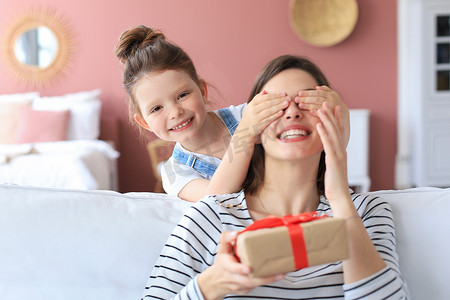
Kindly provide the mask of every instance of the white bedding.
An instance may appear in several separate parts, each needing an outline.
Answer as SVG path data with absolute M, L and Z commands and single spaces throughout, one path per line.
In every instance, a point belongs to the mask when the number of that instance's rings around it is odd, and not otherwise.
M 100 189 L 116 189 L 116 161 L 120 154 L 108 143 L 100 140 L 72 140 L 58 142 L 12 145 L 0 144 L 0 183 L 27 185 L 45 187 L 76 189 L 87 189 L 91 190 Z

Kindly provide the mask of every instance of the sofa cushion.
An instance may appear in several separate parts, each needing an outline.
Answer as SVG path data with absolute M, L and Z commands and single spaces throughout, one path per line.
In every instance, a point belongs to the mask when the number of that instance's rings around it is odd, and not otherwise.
M 403 190 L 371 192 L 378 194 L 389 202 L 393 211 L 396 234 L 397 250 L 400 260 L 400 267 L 402 274 L 406 280 L 411 294 L 412 299 L 448 299 L 450 292 L 447 275 L 450 268 L 450 258 L 449 254 L 450 244 L 450 235 L 447 231 L 450 227 L 450 188 L 444 189 L 423 187 Z
M 189 203 L 164 194 L 148 193 L 130 193 L 122 194 L 110 191 L 87 191 L 26 187 L 0 184 L 0 298 L 11 300 L 26 299 L 30 297 L 34 300 L 48 300 L 71 299 L 96 300 L 101 299 L 116 300 L 139 299 L 152 268 L 167 238 Z M 392 208 L 396 227 L 397 249 L 400 259 L 400 268 L 410 290 L 412 299 L 448 299 L 450 288 L 447 282 L 447 272 L 450 268 L 450 258 L 447 253 L 450 246 L 450 236 L 447 231 L 450 226 L 450 189 L 417 188 L 407 190 L 370 192 L 379 195 L 389 202 Z
M 144 193 L 135 193 L 121 194 L 110 191 L 82 191 L 0 185 L 0 298 L 11 300 L 25 299 L 31 296 L 35 300 L 78 299 L 88 300 L 111 299 L 123 300 L 140 298 L 152 268 L 168 236 L 189 203 L 164 194 Z

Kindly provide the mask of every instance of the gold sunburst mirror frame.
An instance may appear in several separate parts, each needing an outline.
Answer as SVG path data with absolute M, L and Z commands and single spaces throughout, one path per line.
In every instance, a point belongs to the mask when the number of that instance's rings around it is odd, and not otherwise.
M 19 81 L 33 87 L 42 87 L 53 81 L 66 72 L 70 62 L 74 46 L 73 39 L 68 25 L 61 15 L 50 9 L 38 8 L 33 8 L 26 11 L 11 21 L 4 34 L 2 51 L 10 72 Z M 16 48 L 19 40 L 23 35 L 39 28 L 43 29 L 56 43 L 55 53 L 48 61 L 45 66 L 41 66 L 33 64 L 28 64 L 18 57 Z

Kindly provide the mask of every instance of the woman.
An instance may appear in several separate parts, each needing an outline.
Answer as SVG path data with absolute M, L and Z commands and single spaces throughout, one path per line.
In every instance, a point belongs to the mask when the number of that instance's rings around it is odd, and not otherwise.
M 144 294 L 144 299 L 227 299 L 236 298 L 258 299 L 312 299 L 338 298 L 405 299 L 409 296 L 406 286 L 400 275 L 395 247 L 395 236 L 391 211 L 387 203 L 376 197 L 350 194 L 347 180 L 344 123 L 339 106 L 332 110 L 325 102 L 316 114 L 304 110 L 292 100 L 282 117 L 274 121 L 262 132 L 259 143 L 255 148 L 247 178 L 240 193 L 205 197 L 189 209 L 171 235 L 153 271 Z M 314 211 L 321 215 L 326 214 L 346 219 L 350 253 L 349 258 L 340 262 L 305 268 L 291 273 L 261 278 L 250 277 L 250 268 L 238 262 L 232 252 L 232 244 L 237 230 L 241 230 L 257 220 L 272 215 L 281 216 L 300 213 Z M 323 85 L 328 86 L 328 82 L 318 67 L 305 58 L 292 56 L 281 56 L 268 63 L 258 78 L 249 99 L 264 90 L 270 93 L 285 92 L 294 99 L 296 95 Z

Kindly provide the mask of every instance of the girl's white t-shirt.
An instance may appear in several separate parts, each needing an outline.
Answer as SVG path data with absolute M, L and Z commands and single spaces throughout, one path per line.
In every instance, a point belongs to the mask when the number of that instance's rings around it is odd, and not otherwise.
M 162 164 L 160 169 L 163 188 L 167 194 L 177 196 L 183 187 L 191 181 L 200 178 L 206 179 L 210 180 L 212 176 L 198 171 L 191 167 L 183 164 L 179 162 L 172 157 L 170 157 L 166 162 Z M 220 165 L 221 160 L 213 156 L 196 153 L 186 150 L 180 143 L 176 143 L 175 148 L 176 149 L 189 155 L 194 155 L 200 159 L 217 167 Z M 236 106 L 231 105 L 227 108 L 231 113 L 238 123 L 241 121 L 244 109 L 248 103 L 246 103 Z M 214 113 L 222 120 L 216 109 Z

